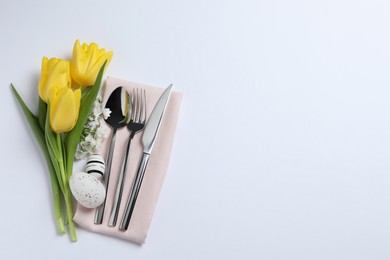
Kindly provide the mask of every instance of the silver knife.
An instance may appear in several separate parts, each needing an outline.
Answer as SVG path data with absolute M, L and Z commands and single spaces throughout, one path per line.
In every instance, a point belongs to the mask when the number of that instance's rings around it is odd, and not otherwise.
M 168 86 L 159 99 L 152 112 L 150 116 L 143 132 L 142 141 L 144 149 L 143 151 L 143 155 L 140 161 L 137 172 L 130 195 L 127 202 L 125 210 L 119 229 L 124 231 L 127 230 L 129 225 L 136 202 L 142 182 L 149 159 L 152 152 L 153 148 L 160 126 L 163 117 L 166 109 L 167 104 L 171 94 L 172 84 Z

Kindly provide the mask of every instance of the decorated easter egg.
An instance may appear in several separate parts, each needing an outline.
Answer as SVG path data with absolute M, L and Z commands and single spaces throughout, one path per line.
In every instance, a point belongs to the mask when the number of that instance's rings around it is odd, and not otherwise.
M 102 156 L 98 155 L 99 154 L 96 154 L 92 155 L 88 158 L 86 166 L 86 172 L 98 178 L 100 178 L 103 176 L 105 169 L 105 164 L 103 159 Z
M 103 184 L 94 176 L 84 172 L 77 172 L 72 175 L 69 182 L 70 188 L 73 195 L 77 202 L 83 206 L 87 208 L 95 208 L 99 206 L 104 202 L 105 196 L 105 188 Z

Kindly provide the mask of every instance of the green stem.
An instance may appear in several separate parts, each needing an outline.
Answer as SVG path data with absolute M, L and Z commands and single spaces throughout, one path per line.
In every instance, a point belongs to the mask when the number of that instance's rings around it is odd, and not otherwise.
M 64 222 L 62 217 L 63 213 L 62 203 L 61 198 L 61 190 L 57 177 L 55 170 L 51 161 L 48 157 L 50 156 L 46 154 L 46 160 L 50 175 L 51 185 L 53 195 L 54 211 L 57 224 L 57 227 L 60 234 L 65 234 L 66 232 Z
M 63 183 L 63 194 L 65 202 L 66 210 L 66 214 L 68 221 L 71 240 L 75 242 L 77 241 L 77 238 L 76 231 L 73 219 L 73 205 L 72 198 L 73 200 L 70 190 L 69 183 L 69 179 L 67 176 L 65 169 L 65 164 L 64 162 L 66 161 L 64 157 L 63 146 L 64 146 L 62 140 L 61 135 L 57 133 L 56 136 L 57 147 L 58 149 L 59 155 L 57 159 L 59 164 L 61 179 Z
M 66 207 L 66 213 L 68 221 L 69 226 L 69 230 L 71 238 L 72 241 L 75 242 L 77 241 L 76 229 L 74 224 L 73 217 L 73 209 L 72 196 L 68 188 L 64 195 Z
M 67 181 L 65 168 L 64 161 L 63 153 L 62 142 L 61 137 L 59 133 L 56 133 L 56 138 L 58 153 L 58 157 L 56 158 L 60 167 L 60 171 L 61 179 L 65 191 L 67 188 Z
M 55 216 L 57 224 L 57 227 L 60 234 L 65 234 L 66 232 L 64 223 L 62 215 L 63 215 L 62 203 L 61 198 L 61 194 L 60 189 L 55 172 L 54 171 L 53 166 L 51 170 L 49 166 L 49 168 L 50 176 L 53 195 L 54 208 Z

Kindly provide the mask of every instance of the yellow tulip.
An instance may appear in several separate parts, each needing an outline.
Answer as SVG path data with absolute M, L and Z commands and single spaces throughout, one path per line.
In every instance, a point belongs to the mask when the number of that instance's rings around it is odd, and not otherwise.
M 51 94 L 51 92 L 54 87 L 59 88 L 66 87 L 71 88 L 70 61 L 54 58 L 48 59 L 47 57 L 43 57 L 42 62 L 41 74 L 39 82 L 38 90 L 40 98 L 46 103 L 48 98 Z
M 53 89 L 50 99 L 50 125 L 53 132 L 58 133 L 68 132 L 73 129 L 78 119 L 80 107 L 81 90 L 79 89 L 73 91 L 71 88 L 65 87 L 59 89 L 57 88 Z
M 104 48 L 99 49 L 97 43 L 92 43 L 88 46 L 86 43 L 80 44 L 79 40 L 76 40 L 75 45 L 74 43 L 73 53 L 71 61 L 71 76 L 75 82 L 84 87 L 93 85 L 97 77 L 97 75 L 104 62 L 107 60 L 106 68 L 113 57 L 113 52 L 111 51 L 106 52 Z

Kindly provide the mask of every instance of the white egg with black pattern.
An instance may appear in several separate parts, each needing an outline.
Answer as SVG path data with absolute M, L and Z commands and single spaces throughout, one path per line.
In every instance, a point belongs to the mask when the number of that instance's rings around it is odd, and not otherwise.
M 102 179 L 105 169 L 105 164 L 104 160 L 101 155 L 95 154 L 91 155 L 90 155 L 87 161 L 86 166 L 86 172 L 98 178 L 98 179 Z
M 94 176 L 84 172 L 78 172 L 73 174 L 70 178 L 69 183 L 71 191 L 74 197 L 78 203 L 87 208 L 95 208 L 99 206 L 104 202 L 106 191 L 104 185 Z

